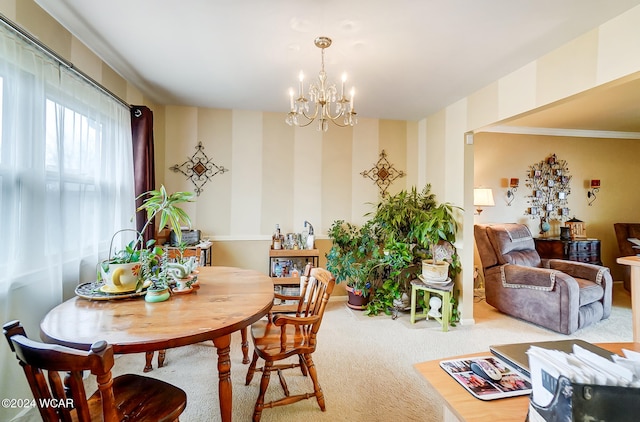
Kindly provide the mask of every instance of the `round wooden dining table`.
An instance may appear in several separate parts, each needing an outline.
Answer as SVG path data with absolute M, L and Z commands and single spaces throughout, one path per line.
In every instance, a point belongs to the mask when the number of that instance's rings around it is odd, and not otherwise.
M 50 311 L 41 322 L 41 337 L 43 341 L 89 350 L 90 344 L 103 339 L 113 346 L 114 352 L 119 354 L 148 352 L 182 346 L 211 340 L 217 349 L 218 360 L 217 364 L 221 421 L 232 421 L 232 396 L 230 346 L 231 333 L 244 329 L 267 314 L 273 305 L 274 289 L 270 277 L 257 271 L 230 267 L 207 267 L 199 267 L 198 283 L 201 287 L 188 294 L 174 294 L 166 302 L 148 303 L 142 297 L 117 300 L 89 300 L 79 297 L 67 300 Z

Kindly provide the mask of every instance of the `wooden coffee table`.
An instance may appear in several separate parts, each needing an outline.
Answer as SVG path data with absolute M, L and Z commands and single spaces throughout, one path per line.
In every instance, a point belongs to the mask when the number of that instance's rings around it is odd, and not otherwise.
M 445 358 L 416 364 L 415 366 L 418 371 L 436 390 L 444 402 L 444 421 L 504 422 L 525 421 L 527 415 L 529 403 L 529 395 L 486 401 L 480 400 L 475 398 L 447 373 L 440 367 L 439 362 Z M 620 355 L 623 348 L 640 352 L 640 343 L 600 343 L 596 345 Z M 491 356 L 491 352 L 487 352 L 453 357 L 445 359 L 454 359 L 483 356 Z
M 41 324 L 41 338 L 46 342 L 86 349 L 95 341 L 104 340 L 113 346 L 114 352 L 119 354 L 147 352 L 192 344 L 211 340 L 217 349 L 220 411 L 222 421 L 232 421 L 232 395 L 230 349 L 231 334 L 247 327 L 267 314 L 273 303 L 273 283 L 268 276 L 257 271 L 228 267 L 200 267 L 199 282 L 201 287 L 190 294 L 174 295 L 166 302 L 148 303 L 141 298 L 105 301 L 94 301 L 76 297 L 57 306 L 46 315 Z M 213 414 L 211 420 L 217 419 Z

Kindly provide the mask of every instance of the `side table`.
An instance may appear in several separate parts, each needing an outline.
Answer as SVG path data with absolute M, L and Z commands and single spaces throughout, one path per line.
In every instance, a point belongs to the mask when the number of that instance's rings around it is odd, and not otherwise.
M 449 328 L 449 323 L 451 315 L 451 295 L 453 290 L 454 282 L 452 281 L 444 285 L 427 283 L 420 280 L 413 280 L 411 283 L 411 315 L 410 320 L 412 324 L 415 324 L 416 318 L 432 318 L 440 322 L 443 332 L 447 332 Z M 434 295 L 440 296 L 442 301 L 441 316 L 438 316 L 434 313 L 430 314 L 431 310 L 429 300 Z M 425 305 L 421 314 L 416 314 L 417 300 L 417 295 L 418 291 L 422 291 L 424 295 Z
M 601 243 L 599 239 L 587 238 L 581 239 L 563 240 L 557 237 L 552 237 L 546 238 L 540 237 L 534 239 L 536 248 L 541 258 L 546 259 L 563 259 L 580 262 L 602 265 L 600 252 L 601 248 Z

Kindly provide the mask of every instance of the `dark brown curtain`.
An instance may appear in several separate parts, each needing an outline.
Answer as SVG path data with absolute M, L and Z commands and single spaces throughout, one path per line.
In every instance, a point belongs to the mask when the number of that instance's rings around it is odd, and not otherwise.
M 131 106 L 131 119 L 133 150 L 135 189 L 136 198 L 146 191 L 155 189 L 154 143 L 153 128 L 153 113 L 147 106 Z M 146 220 L 145 212 L 136 212 L 136 226 L 138 231 L 142 231 Z M 155 237 L 155 228 L 154 224 L 150 224 L 145 233 L 142 233 L 146 241 Z M 143 198 L 136 200 L 136 209 L 142 204 Z

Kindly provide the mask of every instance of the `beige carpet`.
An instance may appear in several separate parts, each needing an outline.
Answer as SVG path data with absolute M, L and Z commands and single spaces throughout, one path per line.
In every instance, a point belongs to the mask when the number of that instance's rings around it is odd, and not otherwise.
M 265 409 L 262 421 L 347 421 L 351 422 L 394 421 L 442 421 L 442 405 L 427 382 L 415 371 L 413 365 L 418 362 L 485 350 L 492 344 L 548 340 L 567 337 L 500 314 L 482 300 L 475 305 L 475 325 L 453 327 L 448 333 L 441 332 L 437 322 L 422 320 L 411 326 L 408 313 L 403 313 L 395 320 L 387 316 L 367 317 L 346 307 L 342 301 L 330 302 L 319 336 L 318 351 L 313 355 L 326 398 L 327 412 L 321 412 L 313 399 L 274 409 Z M 188 406 L 180 419 L 184 422 L 202 422 L 219 420 L 217 390 L 216 349 L 208 343 L 167 350 L 167 366 L 151 371 L 148 375 L 163 379 L 184 389 L 188 396 Z M 630 295 L 617 283 L 614 288 L 614 308 L 610 318 L 594 326 L 579 331 L 570 336 L 593 342 L 632 341 Z M 258 389 L 258 373 L 250 386 L 243 385 L 247 366 L 241 363 L 240 339 L 238 333 L 233 337 L 232 358 L 233 410 L 234 421 L 250 421 Z M 141 354 L 117 357 L 114 374 L 125 372 L 142 373 L 145 357 Z M 311 386 L 310 381 L 300 375 L 299 370 L 290 370 L 287 378 L 292 394 L 298 385 Z M 275 375 L 271 377 L 270 391 L 280 393 L 281 389 Z

